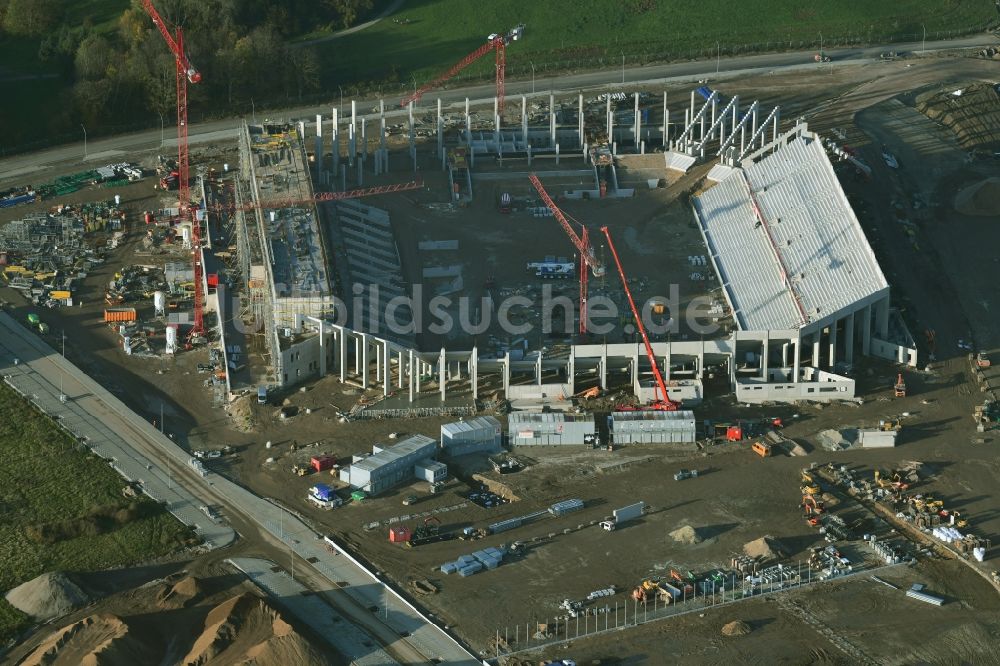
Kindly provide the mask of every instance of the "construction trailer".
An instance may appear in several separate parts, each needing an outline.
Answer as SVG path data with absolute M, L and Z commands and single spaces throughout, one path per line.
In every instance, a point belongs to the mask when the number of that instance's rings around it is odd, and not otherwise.
M 642 411 L 617 411 L 610 416 L 610 429 L 616 444 L 655 444 L 692 443 L 696 441 L 696 427 L 694 413 L 688 410 L 669 411 L 651 410 Z
M 485 416 L 441 425 L 441 446 L 444 452 L 452 456 L 457 456 L 475 453 L 486 453 L 491 454 L 500 452 L 502 448 L 502 431 L 500 422 L 494 416 Z
M 365 457 L 356 457 L 350 466 L 341 468 L 340 479 L 355 489 L 363 491 L 369 496 L 378 495 L 402 483 L 418 478 L 424 478 L 428 472 L 419 470 L 427 470 L 437 450 L 437 441 L 423 435 L 414 435 L 392 446 L 373 446 L 373 454 Z M 432 472 L 439 473 L 436 468 L 432 468 Z
M 508 428 L 511 446 L 555 446 L 559 445 L 592 446 L 593 437 L 597 434 L 593 415 L 570 413 L 512 412 L 508 417 Z

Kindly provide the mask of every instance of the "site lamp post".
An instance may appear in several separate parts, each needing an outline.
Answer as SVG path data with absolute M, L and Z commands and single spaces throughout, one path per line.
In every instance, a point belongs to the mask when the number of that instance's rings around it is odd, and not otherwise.
M 338 114 L 342 115 L 343 113 L 343 90 L 341 85 L 337 85 L 340 92 L 340 103 L 338 109 Z
M 819 32 L 820 42 L 820 48 L 819 53 L 821 60 L 823 56 L 823 36 L 821 31 Z
M 162 146 L 164 142 L 164 118 L 161 112 L 157 112 L 160 119 L 161 129 L 160 145 Z
M 622 58 L 622 83 L 624 86 L 625 82 L 625 55 L 623 51 L 621 52 Z
M 255 102 L 253 98 L 251 98 L 252 114 L 252 124 L 256 124 L 255 115 Z
M 921 24 L 921 25 L 923 32 L 922 47 L 921 51 L 923 54 L 926 50 L 926 28 L 924 24 Z
M 85 126 L 82 124 L 80 125 L 83 130 L 84 140 L 84 160 L 88 159 L 87 158 L 87 132 Z
M 535 66 L 533 62 L 534 61 L 529 61 L 531 66 L 532 74 L 532 87 L 531 91 L 533 95 L 535 92 Z
M 718 40 L 717 42 L 717 68 L 716 72 L 718 75 L 720 71 L 721 49 L 720 43 Z

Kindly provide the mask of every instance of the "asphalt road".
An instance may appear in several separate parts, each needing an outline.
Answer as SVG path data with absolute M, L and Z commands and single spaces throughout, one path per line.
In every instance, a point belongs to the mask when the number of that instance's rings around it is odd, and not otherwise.
M 298 575 L 319 591 L 345 616 L 376 638 L 399 663 L 424 663 L 438 657 L 443 663 L 471 665 L 480 662 L 451 637 L 392 594 L 382 583 L 343 552 L 331 551 L 318 534 L 295 514 L 210 471 L 204 477 L 188 465 L 191 456 L 37 337 L 7 314 L 0 311 L 0 373 L 11 376 L 11 384 L 25 387 L 26 396 L 70 429 L 80 426 L 88 428 L 88 443 L 109 458 L 113 453 L 117 463 L 132 479 L 138 476 L 155 487 L 156 496 L 174 502 L 172 509 L 187 524 L 197 524 L 204 535 L 216 548 L 231 542 L 236 533 L 218 520 L 212 520 L 198 508 L 203 504 L 221 508 L 222 516 L 244 524 L 252 523 L 300 564 Z M 58 398 L 61 392 L 69 396 L 65 404 Z
M 624 85 L 651 85 L 706 80 L 719 80 L 775 70 L 812 69 L 860 64 L 878 59 L 881 53 L 892 50 L 898 53 L 922 55 L 951 50 L 977 48 L 1000 44 L 1000 38 L 990 34 L 981 34 L 959 39 L 933 42 L 920 42 L 879 45 L 866 48 L 851 48 L 828 50 L 832 63 L 813 62 L 814 51 L 805 51 L 744 56 L 717 60 L 681 62 L 634 68 L 604 70 L 540 78 L 533 81 L 506 81 L 507 97 L 524 95 L 542 97 L 552 92 L 559 94 L 590 90 L 620 89 Z M 47 170 L 55 166 L 77 163 L 96 166 L 129 157 L 129 153 L 175 147 L 176 139 L 168 139 L 161 144 L 160 130 L 150 130 L 88 142 L 85 161 L 83 143 L 65 145 L 35 153 L 0 159 L 0 185 L 6 186 L 41 180 Z M 231 118 L 192 125 L 189 129 L 189 143 L 194 144 L 233 138 L 241 117 Z M 425 96 L 426 103 L 439 98 L 446 104 L 462 103 L 467 97 L 478 105 L 492 101 L 494 86 L 487 84 L 446 90 Z M 275 117 L 311 119 L 319 112 L 329 117 L 332 105 L 269 110 L 266 115 Z M 377 99 L 358 100 L 358 109 L 371 110 L 377 103 Z M 402 116 L 404 112 L 400 110 L 386 114 L 390 117 Z

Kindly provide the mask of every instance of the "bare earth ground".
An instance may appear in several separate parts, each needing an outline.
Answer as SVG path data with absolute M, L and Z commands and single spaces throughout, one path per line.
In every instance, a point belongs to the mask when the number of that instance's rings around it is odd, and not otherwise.
M 936 475 L 920 485 L 968 517 L 975 531 L 1000 543 L 999 463 L 994 434 L 975 437 L 970 411 L 982 401 L 957 340 L 974 338 L 985 349 L 997 351 L 994 310 L 999 307 L 995 253 L 1000 233 L 994 219 L 959 216 L 949 207 L 956 190 L 987 175 L 992 164 L 959 162 L 938 143 L 904 146 L 905 111 L 853 114 L 900 93 L 934 83 L 978 79 L 992 75 L 989 62 L 942 57 L 906 67 L 906 62 L 746 79 L 722 92 L 783 104 L 783 118 L 805 113 L 815 130 L 841 129 L 875 171 L 871 182 L 842 179 L 915 335 L 922 341 L 924 328 L 936 329 L 938 362 L 927 372 L 909 372 L 910 397 L 895 401 L 888 396 L 896 368 L 871 361 L 855 365 L 864 406 L 738 409 L 726 400 L 711 401 L 698 411 L 699 419 L 783 415 L 789 436 L 814 445 L 810 457 L 761 460 L 742 447 L 719 447 L 702 456 L 629 446 L 616 453 L 539 450 L 520 451 L 532 465 L 505 480 L 519 500 L 490 511 L 471 505 L 441 514 L 446 529 L 525 514 L 571 496 L 589 501 L 586 510 L 476 542 L 451 541 L 405 550 L 387 542 L 385 527 L 365 532 L 363 524 L 462 502 L 469 486 L 456 480 L 439 496 L 405 487 L 374 500 L 328 513 L 308 508 L 303 495 L 318 477 L 293 477 L 290 464 L 320 450 L 343 456 L 365 450 L 395 430 L 436 435 L 442 419 L 338 423 L 331 406 L 350 407 L 358 393 L 329 377 L 288 399 L 313 411 L 282 422 L 271 408 L 251 407 L 259 427 L 252 435 L 234 431 L 222 410 L 213 409 L 194 367 L 205 354 L 190 354 L 162 363 L 127 357 L 111 347 L 113 336 L 98 321 L 100 287 L 126 258 L 124 252 L 86 279 L 83 309 L 44 312 L 57 337 L 62 327 L 71 333 L 66 352 L 151 420 L 166 405 L 166 429 L 191 448 L 237 445 L 239 453 L 218 463 L 241 482 L 304 513 L 325 530 L 343 536 L 393 579 L 429 578 L 442 587 L 439 594 L 419 600 L 479 648 L 499 628 L 555 615 L 558 602 L 613 583 L 624 589 L 673 565 L 702 571 L 725 564 L 744 542 L 768 533 L 782 538 L 796 558 L 817 538 L 799 514 L 798 470 L 811 461 L 834 461 L 870 469 L 906 459 L 930 463 Z M 934 560 L 884 576 L 905 584 L 919 581 L 948 600 L 943 608 L 922 605 L 863 577 L 795 593 L 790 599 L 883 663 L 993 663 L 999 599 L 987 582 L 956 562 Z M 583 660 L 623 657 L 623 663 L 662 663 L 665 655 L 692 663 L 855 663 L 784 602 L 752 600 L 572 645 L 553 654 Z M 406 273 L 412 278 L 426 258 L 414 249 L 419 239 L 459 239 L 467 292 L 474 294 L 490 275 L 509 288 L 527 283 L 523 264 L 547 254 L 572 256 L 572 248 L 553 219 L 498 215 L 486 183 L 471 210 L 453 215 L 434 213 L 391 198 L 370 201 L 391 210 Z M 661 208 L 686 187 L 680 183 L 624 203 L 601 201 L 565 203 L 566 210 L 592 228 L 609 223 L 631 276 L 647 280 L 646 296 L 673 282 L 691 286 L 686 256 L 700 252 L 687 211 L 678 203 Z M 816 433 L 826 428 L 873 423 L 908 411 L 898 449 L 829 454 L 816 447 Z M 433 567 L 483 546 L 544 536 L 523 558 L 465 580 L 431 572 Z M 642 499 L 657 510 L 629 527 L 610 534 L 591 527 L 561 535 L 562 529 L 598 520 L 617 507 Z M 691 546 L 675 543 L 667 534 L 682 524 L 701 529 L 705 541 Z M 748 637 L 722 638 L 721 625 L 740 618 L 754 629 Z M 149 185 L 139 183 L 125 193 L 139 211 L 151 204 Z M 891 172 L 878 157 L 883 142 L 900 158 L 902 169 Z M 609 458 L 637 461 L 620 473 L 595 472 Z M 679 467 L 698 468 L 704 476 L 677 484 L 671 476 Z M 900 203 L 914 226 L 900 224 L 893 202 Z M 413 491 L 423 499 L 406 508 L 399 501 Z M 294 455 L 290 446 L 321 442 Z M 931 206 L 912 207 L 914 192 Z

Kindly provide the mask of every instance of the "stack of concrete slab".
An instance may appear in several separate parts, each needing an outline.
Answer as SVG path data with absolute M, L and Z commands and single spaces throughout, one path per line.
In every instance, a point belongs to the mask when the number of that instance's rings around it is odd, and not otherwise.
M 473 552 L 471 555 L 462 555 L 457 560 L 443 564 L 440 568 L 441 572 L 446 574 L 457 573 L 463 577 L 467 577 L 485 569 L 490 570 L 496 569 L 501 563 L 504 555 L 504 550 L 492 547 Z

